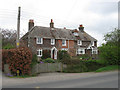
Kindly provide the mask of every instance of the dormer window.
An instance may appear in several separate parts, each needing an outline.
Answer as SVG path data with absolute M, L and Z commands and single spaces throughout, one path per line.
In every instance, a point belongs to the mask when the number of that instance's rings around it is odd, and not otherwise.
M 43 38 L 37 37 L 36 42 L 38 44 L 43 44 Z
M 82 41 L 80 40 L 77 41 L 78 45 L 82 45 Z
M 76 32 L 73 33 L 75 34 L 73 35 L 78 36 L 78 33 Z
M 73 36 L 78 36 L 78 30 L 76 28 L 73 32 L 75 32 L 73 34 L 75 35 Z
M 66 40 L 64 38 L 62 41 L 62 46 L 66 46 Z
M 51 45 L 54 45 L 55 43 L 55 39 L 51 39 Z

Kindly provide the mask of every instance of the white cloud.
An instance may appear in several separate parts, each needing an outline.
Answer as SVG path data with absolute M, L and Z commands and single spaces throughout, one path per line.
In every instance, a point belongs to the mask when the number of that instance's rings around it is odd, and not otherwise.
M 89 33 L 91 35 L 95 37 L 98 41 L 99 45 L 101 44 L 103 38 L 103 34 L 117 27 L 117 21 L 118 17 L 117 12 L 117 2 L 120 0 L 11 0 L 2 0 L 0 4 L 0 12 L 1 12 L 0 16 L 0 20 L 1 28 L 5 28 L 16 29 L 17 25 L 17 20 L 18 6 L 21 6 L 21 32 L 26 32 L 28 31 L 28 20 L 30 19 L 34 19 L 35 23 L 35 25 L 44 26 L 49 26 L 50 19 L 53 18 L 54 24 L 55 22 L 55 27 L 63 28 L 64 27 L 74 29 L 74 28 L 78 28 L 79 24 L 83 24 L 85 28 L 85 31 Z

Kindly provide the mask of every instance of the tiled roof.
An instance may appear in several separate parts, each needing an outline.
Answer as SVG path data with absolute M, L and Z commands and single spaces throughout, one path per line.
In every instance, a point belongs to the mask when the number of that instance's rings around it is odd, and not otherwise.
M 63 39 L 75 40 L 79 39 L 83 41 L 97 41 L 97 40 L 88 34 L 84 31 L 84 32 L 79 31 L 78 34 L 78 36 L 73 36 L 75 35 L 71 32 L 74 30 L 66 29 L 55 28 L 45 27 L 39 26 L 35 26 L 29 31 L 29 37 L 35 37 L 48 38 Z M 27 36 L 28 36 L 28 33 L 27 33 L 21 38 L 23 38 Z

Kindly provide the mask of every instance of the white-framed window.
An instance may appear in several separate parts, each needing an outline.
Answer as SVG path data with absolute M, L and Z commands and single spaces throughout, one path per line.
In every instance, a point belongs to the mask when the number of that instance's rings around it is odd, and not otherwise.
M 77 40 L 78 45 L 82 45 L 82 41 L 81 40 Z
M 37 55 L 38 57 L 42 57 L 42 49 L 38 49 L 37 51 Z
M 92 50 L 92 54 L 98 54 L 98 51 L 96 50 Z
M 77 54 L 85 54 L 85 49 L 77 49 Z
M 55 43 L 55 39 L 51 39 L 51 45 L 54 45 Z
M 95 45 L 93 40 L 92 45 L 93 47 Z
M 73 33 L 75 34 L 73 35 L 78 36 L 78 33 L 76 32 Z
M 68 51 L 68 48 L 63 48 L 60 50 L 67 51 Z
M 64 38 L 62 41 L 62 46 L 66 46 L 66 40 Z
M 43 38 L 37 37 L 36 42 L 38 44 L 43 44 Z

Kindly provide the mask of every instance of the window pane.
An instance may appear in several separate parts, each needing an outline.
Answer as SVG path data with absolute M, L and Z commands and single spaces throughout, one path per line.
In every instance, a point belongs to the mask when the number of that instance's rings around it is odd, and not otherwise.
M 37 55 L 39 55 L 39 51 L 37 51 Z
M 62 40 L 62 45 L 66 45 L 66 40 Z
M 83 52 L 84 51 L 80 51 L 81 55 Z
M 64 45 L 65 44 L 65 40 L 62 40 L 62 44 Z
M 40 55 L 42 55 L 42 51 L 40 49 Z

